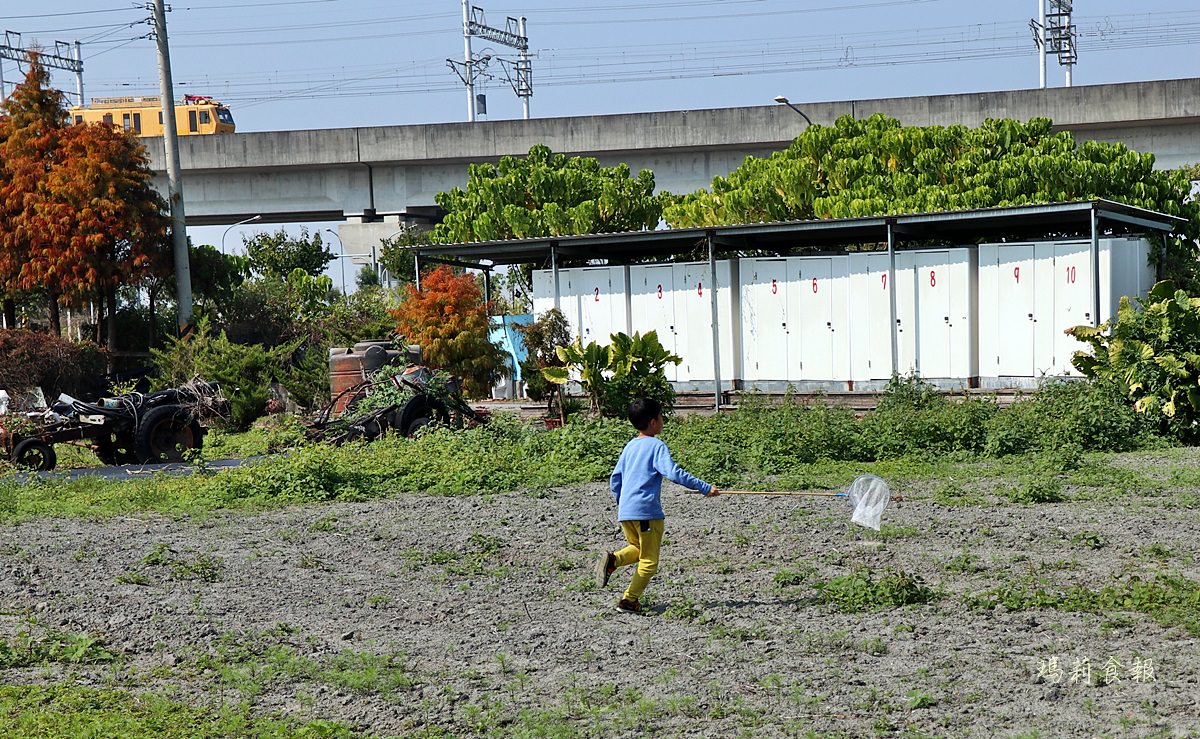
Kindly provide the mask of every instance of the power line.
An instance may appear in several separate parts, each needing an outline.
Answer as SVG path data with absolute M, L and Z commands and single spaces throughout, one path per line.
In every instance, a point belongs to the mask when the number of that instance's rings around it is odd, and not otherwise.
M 36 14 L 13 16 L 0 16 L 0 21 L 33 19 L 38 18 L 65 17 L 69 16 L 123 12 L 128 12 L 134 8 L 124 7 L 122 8 L 98 9 L 94 10 L 78 11 L 55 13 Z

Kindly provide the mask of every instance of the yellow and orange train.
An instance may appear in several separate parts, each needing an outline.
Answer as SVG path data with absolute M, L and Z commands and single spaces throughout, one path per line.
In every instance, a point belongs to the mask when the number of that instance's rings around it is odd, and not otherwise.
M 72 107 L 69 112 L 74 124 L 102 122 L 144 137 L 163 136 L 163 131 L 161 98 L 157 96 L 138 96 L 134 97 L 110 97 L 92 98 L 91 105 L 84 107 Z M 176 124 L 179 135 L 205 135 L 231 133 L 235 131 L 234 119 L 228 107 L 210 97 L 201 95 L 185 95 L 182 102 L 175 104 Z

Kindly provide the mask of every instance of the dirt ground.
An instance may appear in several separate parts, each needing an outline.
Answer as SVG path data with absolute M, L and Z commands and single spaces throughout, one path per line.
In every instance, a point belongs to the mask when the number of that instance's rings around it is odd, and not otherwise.
M 931 502 L 921 484 L 897 490 L 911 499 L 886 512 L 883 536 L 852 526 L 844 503 L 821 499 L 730 496 L 707 500 L 671 485 L 663 492 L 668 517 L 662 569 L 648 592 L 646 617 L 618 614 L 613 608 L 630 572 L 623 570 L 603 593 L 588 583 L 596 551 L 619 546 L 611 499 L 603 483 L 542 493 L 448 498 L 409 494 L 378 501 L 181 519 L 146 514 L 99 520 L 38 520 L 0 529 L 0 633 L 30 629 L 94 633 L 121 656 L 116 666 L 38 668 L 5 672 L 8 683 L 63 680 L 160 692 L 190 703 L 215 706 L 247 698 L 259 712 L 342 721 L 369 735 L 405 735 L 438 726 L 454 736 L 528 734 L 553 726 L 578 735 L 641 736 L 931 735 L 936 736 L 1194 736 L 1200 729 L 1200 639 L 1143 616 L 970 608 L 963 598 L 1033 572 L 1065 585 L 1104 586 L 1118 573 L 1163 571 L 1200 579 L 1200 513 L 1155 497 L 1055 504 L 948 507 Z M 930 604 L 846 614 L 818 601 L 812 587 L 788 575 L 809 566 L 820 580 L 842 575 L 861 565 L 916 574 L 945 594 Z M 327 662 L 347 653 L 387 655 L 403 674 L 386 684 L 305 673 L 297 661 Z M 1163 555 L 1151 563 L 1141 553 L 1154 544 Z

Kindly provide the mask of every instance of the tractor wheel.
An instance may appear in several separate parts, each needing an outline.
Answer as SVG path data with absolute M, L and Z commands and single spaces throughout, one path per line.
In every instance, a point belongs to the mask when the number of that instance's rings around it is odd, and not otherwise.
M 201 449 L 203 441 L 202 431 L 198 422 L 189 411 L 174 405 L 157 406 L 150 410 L 142 417 L 134 435 L 136 451 L 139 461 L 143 463 L 184 461 L 183 452 L 190 449 Z
M 38 439 L 25 439 L 17 444 L 13 450 L 12 459 L 16 465 L 40 471 L 52 470 L 56 466 L 57 458 L 53 446 Z
M 97 440 L 93 447 L 96 455 L 105 465 L 112 466 L 131 464 L 138 464 L 139 460 L 135 448 L 136 444 L 132 434 L 128 433 L 117 433 L 108 435 Z
M 422 416 L 412 420 L 409 424 L 404 435 L 411 438 L 416 436 L 419 431 L 431 423 L 432 419 L 427 416 Z

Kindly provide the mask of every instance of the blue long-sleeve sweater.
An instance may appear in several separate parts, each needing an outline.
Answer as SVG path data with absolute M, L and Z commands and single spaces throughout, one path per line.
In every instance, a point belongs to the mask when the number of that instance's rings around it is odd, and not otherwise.
M 711 489 L 711 485 L 693 476 L 675 463 L 665 443 L 659 438 L 639 435 L 626 444 L 610 477 L 610 488 L 618 505 L 618 521 L 656 520 L 665 518 L 661 503 L 661 486 L 663 477 L 683 486 L 699 491 L 707 496 Z

